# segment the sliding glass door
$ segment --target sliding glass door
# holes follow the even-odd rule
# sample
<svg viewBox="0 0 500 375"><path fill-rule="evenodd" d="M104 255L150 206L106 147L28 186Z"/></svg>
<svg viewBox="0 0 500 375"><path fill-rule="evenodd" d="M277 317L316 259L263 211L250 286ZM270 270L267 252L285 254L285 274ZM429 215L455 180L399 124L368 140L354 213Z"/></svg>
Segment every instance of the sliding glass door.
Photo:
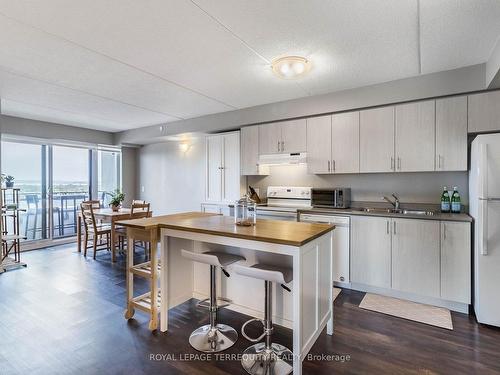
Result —
<svg viewBox="0 0 500 375"><path fill-rule="evenodd" d="M11 142L2 142L1 149L1 169L3 174L14 176L14 187L20 189L19 194L19 217L20 221L19 230L19 234L26 237L29 240L40 240L49 238L49 220L48 181L48 171L47 167L48 155L47 145L45 145ZM5 220L6 228L3 229L9 233L12 233L13 220ZM7 200L11 199L12 195L8 189L5 194ZM2 203L5 205L11 203L8 201Z"/></svg>
<svg viewBox="0 0 500 375"><path fill-rule="evenodd" d="M106 207L109 200L109 193L121 187L121 153L119 149L52 144L39 143L2 137L1 148L1 169L3 174L15 176L14 186L20 189L19 196L20 214L20 234L27 237L27 241L41 241L44 245L54 239L75 236L77 229L77 217L81 202L90 198L98 200Z"/></svg>
<svg viewBox="0 0 500 375"><path fill-rule="evenodd" d="M90 199L90 167L92 159L92 151L88 149L64 146L51 146L52 173L51 206L54 214L53 233L54 238L74 236L77 230L77 220L78 210L82 201Z"/></svg>

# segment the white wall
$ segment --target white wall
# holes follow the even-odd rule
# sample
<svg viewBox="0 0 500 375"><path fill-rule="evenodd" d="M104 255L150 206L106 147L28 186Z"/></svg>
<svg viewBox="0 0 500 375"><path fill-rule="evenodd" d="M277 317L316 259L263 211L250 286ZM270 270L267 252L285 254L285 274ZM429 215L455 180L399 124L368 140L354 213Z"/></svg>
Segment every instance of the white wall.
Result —
<svg viewBox="0 0 500 375"><path fill-rule="evenodd" d="M125 194L125 200L123 204L125 207L129 207L134 199L139 199L139 196L137 188L137 170L138 148L132 147L122 147L122 190Z"/></svg>
<svg viewBox="0 0 500 375"><path fill-rule="evenodd" d="M402 202L413 203L439 203L443 185L451 189L457 186L462 198L462 204L468 204L468 177L467 172L396 173L345 175L308 175L306 166L273 166L269 176L254 176L248 177L248 184L254 187L258 187L263 193L268 186L277 185L322 187L351 187L352 200L376 202L381 201L381 197L395 192L399 195Z"/></svg>
<svg viewBox="0 0 500 375"><path fill-rule="evenodd" d="M189 150L184 153L180 150L178 142L168 142L144 146L138 150L138 166L139 184L137 190L141 198L151 203L151 207L155 216L165 214L186 211L199 211L201 203L204 199L205 171L205 143L203 138L193 142Z"/></svg>

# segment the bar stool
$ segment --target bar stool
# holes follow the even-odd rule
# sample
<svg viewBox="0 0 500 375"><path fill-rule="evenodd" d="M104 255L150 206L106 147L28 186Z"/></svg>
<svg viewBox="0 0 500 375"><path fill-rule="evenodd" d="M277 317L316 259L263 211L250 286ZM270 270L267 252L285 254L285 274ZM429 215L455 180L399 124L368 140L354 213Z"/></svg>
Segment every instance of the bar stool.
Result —
<svg viewBox="0 0 500 375"><path fill-rule="evenodd" d="M219 352L224 350L232 346L237 341L238 335L235 329L227 325L217 323L217 312L219 307L217 303L216 278L216 268L220 267L225 276L230 277L229 273L224 268L236 262L246 259L241 256L220 252L214 252L196 253L182 249L181 252L183 257L187 258L193 261L210 265L210 284L209 313L210 323L200 327L191 333L189 341L192 347L199 351L208 353ZM205 300L198 304L200 307Z"/></svg>
<svg viewBox="0 0 500 375"><path fill-rule="evenodd" d="M289 268L280 267L263 264L256 264L251 267L236 265L234 267L235 272L241 275L251 277L265 281L265 315L263 320L255 318L249 320L243 324L241 331L242 335L248 340L257 343L244 350L241 363L243 367L249 374L256 375L283 375L290 374L293 370L293 354L289 349L282 345L272 342L273 323L272 322L272 282L280 284L282 288L291 293L291 290L285 285L293 280L293 270ZM244 332L247 325L255 321L261 321L264 331L258 338L251 338ZM260 341L265 337L265 342Z"/></svg>

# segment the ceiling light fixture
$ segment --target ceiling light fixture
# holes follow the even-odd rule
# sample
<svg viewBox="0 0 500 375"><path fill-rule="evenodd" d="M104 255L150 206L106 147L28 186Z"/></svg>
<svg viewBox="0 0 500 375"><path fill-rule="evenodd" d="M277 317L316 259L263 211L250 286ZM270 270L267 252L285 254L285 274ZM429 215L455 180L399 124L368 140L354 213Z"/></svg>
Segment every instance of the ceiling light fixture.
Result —
<svg viewBox="0 0 500 375"><path fill-rule="evenodd" d="M279 77L285 79L291 79L299 77L305 74L310 70L311 64L309 60L303 57L297 56L286 56L284 57L278 58L272 61L271 66L274 73Z"/></svg>

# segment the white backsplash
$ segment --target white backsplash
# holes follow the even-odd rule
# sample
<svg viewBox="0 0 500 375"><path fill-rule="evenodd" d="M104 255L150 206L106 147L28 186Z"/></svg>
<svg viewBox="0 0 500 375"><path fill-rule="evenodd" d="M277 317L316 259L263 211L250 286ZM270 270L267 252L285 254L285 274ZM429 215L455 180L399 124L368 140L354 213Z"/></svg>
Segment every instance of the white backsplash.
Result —
<svg viewBox="0 0 500 375"><path fill-rule="evenodd" d="M402 202L415 203L440 203L440 198L443 186L447 186L449 190L457 186L462 199L462 204L468 205L468 172L441 172L407 173L356 174L332 175L315 175L307 174L307 165L293 165L289 166L276 166L270 167L270 176L249 176L247 180L249 185L260 189L261 197L265 195L267 186L279 185L294 186L331 187L351 187L351 200L356 201L369 201L373 202L380 201L382 196L395 192L399 195Z"/></svg>

